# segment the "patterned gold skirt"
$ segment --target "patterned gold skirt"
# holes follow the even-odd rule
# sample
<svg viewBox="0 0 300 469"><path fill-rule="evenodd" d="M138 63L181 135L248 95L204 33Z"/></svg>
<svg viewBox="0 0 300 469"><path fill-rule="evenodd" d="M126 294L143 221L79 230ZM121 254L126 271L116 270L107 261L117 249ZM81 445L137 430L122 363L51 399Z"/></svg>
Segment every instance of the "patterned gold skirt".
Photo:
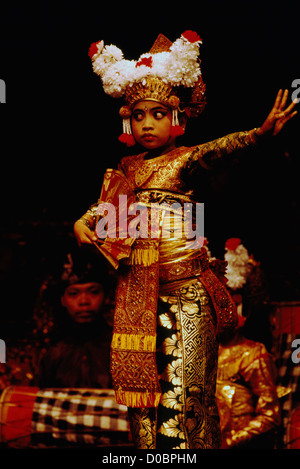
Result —
<svg viewBox="0 0 300 469"><path fill-rule="evenodd" d="M132 435L135 444L138 449L201 449L220 448L220 441L219 417L215 397L215 389L218 353L218 345L216 337L216 316L209 296L199 279L194 278L181 283L169 290L165 286L159 297L158 308L157 347L157 364L162 394L158 408L129 408L129 417Z"/></svg>

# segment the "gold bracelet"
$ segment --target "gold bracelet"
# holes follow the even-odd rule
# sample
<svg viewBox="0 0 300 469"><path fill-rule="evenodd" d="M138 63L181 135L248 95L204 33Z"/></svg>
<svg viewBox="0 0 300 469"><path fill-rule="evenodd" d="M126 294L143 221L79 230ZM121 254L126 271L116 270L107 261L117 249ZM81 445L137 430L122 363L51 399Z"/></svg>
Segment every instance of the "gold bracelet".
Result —
<svg viewBox="0 0 300 469"><path fill-rule="evenodd" d="M246 142L250 145L257 145L259 138L259 137L256 132L257 132L258 128L251 129L253 130L248 131L248 142Z"/></svg>
<svg viewBox="0 0 300 469"><path fill-rule="evenodd" d="M90 223L90 222L87 218L83 216L84 217L82 217L78 220L90 229L90 230L92 229Z"/></svg>

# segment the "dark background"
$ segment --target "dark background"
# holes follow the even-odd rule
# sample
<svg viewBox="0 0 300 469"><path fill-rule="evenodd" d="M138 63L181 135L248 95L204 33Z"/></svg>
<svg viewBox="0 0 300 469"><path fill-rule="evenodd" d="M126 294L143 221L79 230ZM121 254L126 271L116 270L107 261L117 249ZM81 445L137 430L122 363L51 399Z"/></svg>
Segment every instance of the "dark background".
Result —
<svg viewBox="0 0 300 469"><path fill-rule="evenodd" d="M287 88L292 96L292 81L300 78L300 2L239 2L232 5L228 2L196 2L186 5L182 2L164 4L149 2L96 2L73 0L28 2L19 0L1 5L0 20L0 78L6 81L7 105L1 107L1 258L0 265L2 296L1 329L25 334L41 281L60 264L60 256L72 238L72 225L98 197L105 168L116 166L121 157L127 153L117 139L122 130L118 112L121 102L105 95L98 77L93 74L88 52L90 43L101 39L122 49L126 58L132 59L149 50L160 31L173 41L186 29L196 30L204 40L201 48L202 70L207 87L207 107L200 118L191 122L182 144L195 145L240 130L245 130L260 126L271 109L279 88ZM205 231L213 255L223 258L225 241L229 237L240 237L247 248L261 264L267 276L272 301L300 300L299 273L299 116L295 116L280 136L267 146L249 154L216 173L208 182L205 204Z"/></svg>

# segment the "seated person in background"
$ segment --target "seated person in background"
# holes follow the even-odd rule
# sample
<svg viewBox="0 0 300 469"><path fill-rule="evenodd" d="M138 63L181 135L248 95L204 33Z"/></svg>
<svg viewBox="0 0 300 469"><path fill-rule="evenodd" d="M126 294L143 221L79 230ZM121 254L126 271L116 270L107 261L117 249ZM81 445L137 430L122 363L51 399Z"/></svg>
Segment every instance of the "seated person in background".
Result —
<svg viewBox="0 0 300 469"><path fill-rule="evenodd" d="M275 431L280 424L280 408L276 391L272 358L263 344L244 338L239 327L232 339L221 344L219 349L218 368L218 374L216 394L220 417L222 437L222 448L239 449L273 449L275 444Z"/></svg>
<svg viewBox="0 0 300 469"><path fill-rule="evenodd" d="M237 304L239 317L239 322L236 330L220 338L216 393L219 412L222 436L222 449L274 449L276 441L276 433L281 422L280 413L280 407L275 386L276 370L272 357L264 344L256 340L250 340L248 325L256 311L260 311L260 327L264 319L263 309L266 292L262 273L258 263L248 256L248 252L238 238L231 238L226 244L227 251L225 258L228 263L227 271L228 287Z"/></svg>
<svg viewBox="0 0 300 469"><path fill-rule="evenodd" d="M100 388L104 389L111 388L111 380L109 368L110 356L110 346L112 334L112 329L104 317L105 302L108 287L107 282L109 278L107 266L102 259L92 252L77 248L67 255L67 260L64 265L61 277L61 284L60 299L62 308L57 317L56 337L40 359L38 382L39 387L55 387Z"/></svg>

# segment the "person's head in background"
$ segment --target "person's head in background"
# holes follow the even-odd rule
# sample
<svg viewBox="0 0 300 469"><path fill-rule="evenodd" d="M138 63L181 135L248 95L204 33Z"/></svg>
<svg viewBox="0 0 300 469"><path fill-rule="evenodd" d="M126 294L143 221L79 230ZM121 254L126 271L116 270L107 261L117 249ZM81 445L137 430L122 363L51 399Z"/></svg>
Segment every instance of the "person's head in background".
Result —
<svg viewBox="0 0 300 469"><path fill-rule="evenodd" d="M108 269L107 265L100 255L93 250L81 248L76 246L66 253L60 280L60 301L64 311L61 314L67 313L67 318L77 325L85 325L94 323L97 320L104 320L103 315L110 287ZM61 316L60 320L67 319Z"/></svg>

